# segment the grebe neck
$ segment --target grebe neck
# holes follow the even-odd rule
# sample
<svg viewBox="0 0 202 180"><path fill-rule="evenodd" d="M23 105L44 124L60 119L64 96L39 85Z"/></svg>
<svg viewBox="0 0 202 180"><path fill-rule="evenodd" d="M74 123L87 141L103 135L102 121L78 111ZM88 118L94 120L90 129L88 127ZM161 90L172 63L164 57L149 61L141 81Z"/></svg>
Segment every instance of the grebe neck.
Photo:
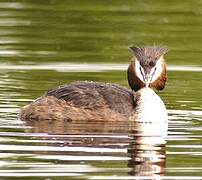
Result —
<svg viewBox="0 0 202 180"><path fill-rule="evenodd" d="M145 88L141 88L139 91L135 92L135 97L137 97L136 101L135 118L137 123L141 124L141 126L144 126L143 129L155 133L156 130L158 135L159 134L167 133L168 122L168 118L166 108L163 102L159 96L150 88L144 87Z"/></svg>

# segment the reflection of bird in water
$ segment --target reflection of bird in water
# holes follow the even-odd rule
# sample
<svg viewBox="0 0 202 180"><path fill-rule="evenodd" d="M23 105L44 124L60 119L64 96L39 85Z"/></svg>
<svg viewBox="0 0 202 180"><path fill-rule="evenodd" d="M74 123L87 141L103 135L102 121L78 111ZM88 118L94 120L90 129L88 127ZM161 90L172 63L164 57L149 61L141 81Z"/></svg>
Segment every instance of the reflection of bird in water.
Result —
<svg viewBox="0 0 202 180"><path fill-rule="evenodd" d="M129 155L130 159L128 162L128 166L130 170L128 174L132 176L146 177L150 176L150 179L161 179L161 176L164 176L165 174L166 161L165 144L164 138L160 136L147 136L141 135L143 136L134 135L133 137L133 141L129 144L128 151L128 157ZM147 179L149 178L144 178Z"/></svg>
<svg viewBox="0 0 202 180"><path fill-rule="evenodd" d="M128 81L132 91L118 85L93 82L74 82L49 91L38 99L22 109L20 113L20 118L23 120L54 120L62 119L66 121L79 120L94 120L119 121L135 120L141 123L162 122L166 124L167 120L167 115L165 107L162 101L150 87L160 90L164 88L166 81L166 65L163 57L167 50L165 47L150 46L146 47L130 47L134 53L134 56L128 68Z"/></svg>
<svg viewBox="0 0 202 180"><path fill-rule="evenodd" d="M46 151L44 156L53 156L56 158L62 156L67 159L63 164L76 164L75 159L86 157L87 160L82 160L83 164L90 164L90 166L98 168L96 165L99 164L99 169L98 172L105 172L110 176L115 177L116 172L120 177L122 174L126 177L126 170L129 176L127 179L135 179L132 177L136 175L136 179L161 179L161 177L165 175L166 160L165 145L165 141L163 136L158 136L150 134L149 136L140 132L145 130L143 125L136 131L128 131L128 129L125 125L125 131L122 122L96 122L90 125L87 120L83 120L83 123L76 123L70 122L65 124L63 121L54 121L48 120L42 121L34 120L32 121L28 121L28 125L35 127L26 129L27 132L32 133L32 132L39 133L48 133L49 135L38 134L36 138L40 140L42 147L50 146L59 147L61 151L57 151L57 155L55 156L52 151ZM82 147L91 149L94 151L83 151ZM117 159L118 158L122 159L117 164L117 160L114 161L113 158ZM95 160L94 162L89 161L88 157ZM64 151L60 148L64 148L70 151ZM71 154L71 158L66 158ZM110 161L110 166L106 165ZM76 172L77 168L72 171ZM112 127L116 127L116 129L112 129ZM101 160L105 157L105 161ZM120 125L121 131L119 128ZM101 168L104 167L104 170ZM78 169L79 173L80 169Z"/></svg>

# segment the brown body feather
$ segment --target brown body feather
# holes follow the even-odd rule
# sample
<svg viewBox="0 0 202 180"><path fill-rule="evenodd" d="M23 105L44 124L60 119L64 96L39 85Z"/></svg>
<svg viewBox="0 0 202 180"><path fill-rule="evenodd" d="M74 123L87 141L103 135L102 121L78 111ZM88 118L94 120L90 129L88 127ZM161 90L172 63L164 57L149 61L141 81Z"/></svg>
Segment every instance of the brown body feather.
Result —
<svg viewBox="0 0 202 180"><path fill-rule="evenodd" d="M22 120L35 119L62 119L71 120L94 119L98 120L117 119L126 119L131 116L134 109L134 102L133 93L129 90L123 87L117 85L111 84L100 83L92 82L76 82L58 88L50 91L46 93L46 94L29 105L24 107L20 113L20 117Z"/></svg>

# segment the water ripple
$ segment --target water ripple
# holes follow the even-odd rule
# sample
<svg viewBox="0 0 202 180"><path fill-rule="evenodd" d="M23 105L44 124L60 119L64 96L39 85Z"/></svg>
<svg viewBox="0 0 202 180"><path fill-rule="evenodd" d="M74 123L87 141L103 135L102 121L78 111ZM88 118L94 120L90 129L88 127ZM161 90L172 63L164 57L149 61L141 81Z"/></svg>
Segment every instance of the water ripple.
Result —
<svg viewBox="0 0 202 180"><path fill-rule="evenodd" d="M127 69L128 65L129 64L120 64L100 63L95 63L97 64L89 63L83 63L85 64L77 63L79 64L73 63L50 63L42 64L42 63L39 65L15 65L9 64L11 65L5 64L0 64L0 69L9 71L10 70L53 70L61 72L93 72L112 71L122 71ZM168 68L169 71L187 71L198 72L202 72L202 68L201 66L197 66L175 65L169 65ZM7 52L6 51L7 55L15 53L18 53L13 51L11 52ZM47 52L39 52L40 54L43 53L49 53ZM4 52L0 52L0 54L2 53Z"/></svg>

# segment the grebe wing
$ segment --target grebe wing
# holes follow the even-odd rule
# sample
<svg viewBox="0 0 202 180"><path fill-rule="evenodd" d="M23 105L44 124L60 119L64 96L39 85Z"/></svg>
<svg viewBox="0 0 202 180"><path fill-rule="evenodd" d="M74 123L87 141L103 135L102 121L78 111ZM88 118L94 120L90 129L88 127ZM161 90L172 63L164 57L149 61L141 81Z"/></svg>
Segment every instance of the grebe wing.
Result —
<svg viewBox="0 0 202 180"><path fill-rule="evenodd" d="M119 112L122 113L132 109L134 105L134 100L133 93L129 90L128 89L114 84L110 84L93 82L73 82L75 83L68 84L49 91L44 95L49 96L53 96L59 99L62 99L69 102L75 106L77 107L88 108L96 108L106 106ZM129 109L127 110L124 109Z"/></svg>
<svg viewBox="0 0 202 180"><path fill-rule="evenodd" d="M88 108L92 108L99 107L105 104L105 102L102 96L98 93L96 89L94 89L90 88L86 83L86 85L80 84L75 84L71 83L73 84L66 85L59 87L56 89L51 90L46 93L46 96L53 96L59 99L62 99L69 102L73 105L78 107Z"/></svg>

